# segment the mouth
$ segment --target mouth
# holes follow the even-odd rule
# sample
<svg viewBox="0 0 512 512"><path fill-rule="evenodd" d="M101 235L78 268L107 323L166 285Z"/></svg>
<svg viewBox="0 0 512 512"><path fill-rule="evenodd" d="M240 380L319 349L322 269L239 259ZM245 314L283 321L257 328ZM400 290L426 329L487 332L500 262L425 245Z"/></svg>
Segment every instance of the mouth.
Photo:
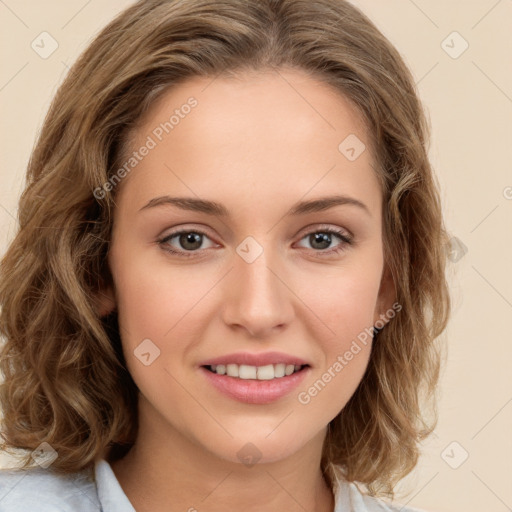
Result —
<svg viewBox="0 0 512 512"><path fill-rule="evenodd" d="M248 404L259 405L271 404L287 397L306 379L313 369L307 364L298 365L280 363L257 366L230 363L228 364L203 365L199 367L200 372L209 384L220 393L232 400Z"/></svg>
<svg viewBox="0 0 512 512"><path fill-rule="evenodd" d="M256 380L261 381L276 380L284 378L294 374L299 373L310 366L307 364L299 365L280 363L261 366L256 366L241 364L231 364L204 365L202 367L215 374L219 375L223 375L237 379L244 380Z"/></svg>

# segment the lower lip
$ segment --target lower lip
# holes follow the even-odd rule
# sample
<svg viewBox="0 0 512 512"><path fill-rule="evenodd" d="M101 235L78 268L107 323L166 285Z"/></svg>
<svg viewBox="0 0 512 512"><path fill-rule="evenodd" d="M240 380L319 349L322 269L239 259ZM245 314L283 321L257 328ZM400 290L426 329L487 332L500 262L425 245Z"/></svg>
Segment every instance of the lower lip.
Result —
<svg viewBox="0 0 512 512"><path fill-rule="evenodd" d="M200 367L200 370L214 387L221 392L231 398L241 402L252 404L268 404L276 401L288 394L302 382L310 370L309 366L304 368L300 371L287 376L270 380L242 379L217 374L209 370L204 367Z"/></svg>

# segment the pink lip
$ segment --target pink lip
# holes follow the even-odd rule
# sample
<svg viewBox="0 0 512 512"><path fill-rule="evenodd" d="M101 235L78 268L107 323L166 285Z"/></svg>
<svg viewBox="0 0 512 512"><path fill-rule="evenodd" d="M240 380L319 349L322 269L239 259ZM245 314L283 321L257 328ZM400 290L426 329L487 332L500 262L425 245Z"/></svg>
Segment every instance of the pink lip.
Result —
<svg viewBox="0 0 512 512"><path fill-rule="evenodd" d="M285 396L298 386L310 372L311 368L307 366L300 371L291 375L271 380L241 379L217 374L201 366L199 370L212 385L218 390L232 399L251 404L268 404L277 400Z"/></svg>
<svg viewBox="0 0 512 512"><path fill-rule="evenodd" d="M264 366L270 364L276 364L281 363L299 365L310 365L307 361L295 356L279 352L252 353L244 352L240 352L218 357L201 362L199 366L207 366L221 364L243 364L253 366Z"/></svg>

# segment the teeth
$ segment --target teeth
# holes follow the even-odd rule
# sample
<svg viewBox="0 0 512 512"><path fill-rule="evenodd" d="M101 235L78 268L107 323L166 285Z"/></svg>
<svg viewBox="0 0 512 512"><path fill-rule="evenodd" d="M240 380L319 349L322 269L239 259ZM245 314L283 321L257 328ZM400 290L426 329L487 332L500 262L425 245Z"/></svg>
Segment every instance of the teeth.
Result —
<svg viewBox="0 0 512 512"><path fill-rule="evenodd" d="M231 377L239 377L239 366L236 364L230 364L226 365L226 371L227 375Z"/></svg>
<svg viewBox="0 0 512 512"><path fill-rule="evenodd" d="M275 378L279 378L290 375L302 368L302 365L287 365L283 363L271 364L264 366L257 366L232 364L222 365L211 365L209 368L214 372L220 375L226 375L232 377L236 377L245 380L251 379L260 380L271 380Z"/></svg>
<svg viewBox="0 0 512 512"><path fill-rule="evenodd" d="M258 378L256 379L260 380L270 380L274 379L275 375L275 372L274 365L270 364L269 365L258 367L248 367L250 368L254 368L254 377L251 378ZM256 377L256 373L257 373L257 377ZM242 365L241 368L243 367Z"/></svg>
<svg viewBox="0 0 512 512"><path fill-rule="evenodd" d="M257 373L262 367L256 368L258 367L246 365L240 365L238 369L238 377L242 379L256 379L257 377Z"/></svg>
<svg viewBox="0 0 512 512"><path fill-rule="evenodd" d="M274 376L278 378L286 376L285 375L285 371L286 365L282 363L280 364L278 364L274 365Z"/></svg>

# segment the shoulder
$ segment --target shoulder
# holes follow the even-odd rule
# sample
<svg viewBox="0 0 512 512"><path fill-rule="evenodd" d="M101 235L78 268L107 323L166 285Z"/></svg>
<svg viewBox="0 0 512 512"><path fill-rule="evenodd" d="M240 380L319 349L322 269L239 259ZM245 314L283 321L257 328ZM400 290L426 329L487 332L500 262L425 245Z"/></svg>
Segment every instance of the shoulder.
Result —
<svg viewBox="0 0 512 512"><path fill-rule="evenodd" d="M339 481L339 486L337 490L335 512L343 512L347 511L360 512L427 512L416 508L408 507L396 502L390 503L381 499L362 493L357 486L353 483L345 481Z"/></svg>
<svg viewBox="0 0 512 512"><path fill-rule="evenodd" d="M27 469L0 469L0 512L7 512L23 510L30 510L36 512L69 512L79 510L85 512L90 510L96 512L100 509L95 483L91 473L86 471L65 475L57 474L47 469L39 467Z"/></svg>

